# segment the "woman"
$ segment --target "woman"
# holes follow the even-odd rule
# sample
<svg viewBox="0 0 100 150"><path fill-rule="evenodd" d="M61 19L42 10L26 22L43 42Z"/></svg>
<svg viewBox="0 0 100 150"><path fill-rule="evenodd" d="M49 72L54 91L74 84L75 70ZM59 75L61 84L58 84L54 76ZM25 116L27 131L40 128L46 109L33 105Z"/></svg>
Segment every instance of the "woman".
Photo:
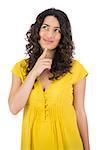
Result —
<svg viewBox="0 0 100 150"><path fill-rule="evenodd" d="M14 114L16 114L24 108L23 120L22 129L22 135L21 150L84 150L89 150L88 128L84 104L85 89L87 72L81 63L73 58L73 51L74 47L73 43L72 38L71 28L69 20L66 14L60 10L52 8L44 11L37 16L35 23L31 25L30 29L27 33L27 39L28 43L26 47L28 58L16 63L12 70L12 83L11 90L9 96L9 103L10 111Z"/></svg>

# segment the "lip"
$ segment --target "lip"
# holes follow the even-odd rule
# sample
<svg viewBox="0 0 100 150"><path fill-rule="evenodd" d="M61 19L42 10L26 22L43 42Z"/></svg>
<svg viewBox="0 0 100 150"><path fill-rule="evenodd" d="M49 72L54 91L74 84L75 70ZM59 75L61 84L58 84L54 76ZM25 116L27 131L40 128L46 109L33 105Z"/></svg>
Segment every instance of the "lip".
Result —
<svg viewBox="0 0 100 150"><path fill-rule="evenodd" d="M42 39L47 43L49 44L53 43L53 40Z"/></svg>

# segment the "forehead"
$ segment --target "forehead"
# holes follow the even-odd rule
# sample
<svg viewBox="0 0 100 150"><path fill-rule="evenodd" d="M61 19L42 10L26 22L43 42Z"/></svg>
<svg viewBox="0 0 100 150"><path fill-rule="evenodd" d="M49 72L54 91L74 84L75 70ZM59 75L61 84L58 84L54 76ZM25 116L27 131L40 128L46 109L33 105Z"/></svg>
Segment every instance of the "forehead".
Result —
<svg viewBox="0 0 100 150"><path fill-rule="evenodd" d="M49 26L56 27L60 27L60 24L57 18L53 16L49 16L45 17L45 18L43 22L43 24L48 24Z"/></svg>

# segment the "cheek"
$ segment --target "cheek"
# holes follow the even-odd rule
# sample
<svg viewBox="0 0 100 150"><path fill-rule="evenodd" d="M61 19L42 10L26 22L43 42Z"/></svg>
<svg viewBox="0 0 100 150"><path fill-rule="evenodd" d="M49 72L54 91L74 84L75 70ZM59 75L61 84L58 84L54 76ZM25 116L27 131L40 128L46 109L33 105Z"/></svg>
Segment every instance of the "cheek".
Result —
<svg viewBox="0 0 100 150"><path fill-rule="evenodd" d="M44 33L41 29L39 33L40 38L44 36Z"/></svg>
<svg viewBox="0 0 100 150"><path fill-rule="evenodd" d="M61 35L58 35L55 40L57 42L59 42L61 38Z"/></svg>

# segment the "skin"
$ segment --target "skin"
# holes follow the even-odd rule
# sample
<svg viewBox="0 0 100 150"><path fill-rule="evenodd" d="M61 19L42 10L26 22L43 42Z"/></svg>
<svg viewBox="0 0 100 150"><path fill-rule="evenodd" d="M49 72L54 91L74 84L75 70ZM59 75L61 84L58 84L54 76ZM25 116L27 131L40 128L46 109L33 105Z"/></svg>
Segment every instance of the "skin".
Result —
<svg viewBox="0 0 100 150"><path fill-rule="evenodd" d="M34 84L36 78L39 77L40 79L41 85L46 88L49 87L52 81L48 80L49 70L51 67L52 61L54 54L54 48L56 48L61 38L60 27L58 20L55 17L51 16L47 16L44 20L39 33L40 37L39 45L40 43L40 45L44 50L42 54L38 59L36 63L33 68L27 76L23 84L22 83L20 78L13 74L12 75L12 83L8 101L10 110L14 115L16 114L24 108L29 96ZM77 122L81 137L83 142L84 148L84 150L90 150L89 146L88 129L87 120L84 105L85 90L86 84L86 78L83 78L83 79L79 81L73 86L74 92L74 104L73 104L75 109L77 118ZM19 101L19 100L21 96L21 101ZM44 86L43 84L44 82Z"/></svg>
<svg viewBox="0 0 100 150"><path fill-rule="evenodd" d="M52 58L53 60L54 53L54 51L55 53L54 48L56 48L59 43L61 38L61 34L60 31L61 33L60 25L58 21L55 17L51 16L47 16L44 20L42 26L41 26L39 34L40 38L39 44L40 44L43 49L47 48L48 49L46 57L48 58Z"/></svg>
<svg viewBox="0 0 100 150"><path fill-rule="evenodd" d="M77 118L77 122L81 137L83 142L84 148L84 150L90 150L89 140L88 131L88 126L86 114L85 110L84 101L85 95L86 81L86 77L76 83L73 88L74 88L74 106L76 113Z"/></svg>

